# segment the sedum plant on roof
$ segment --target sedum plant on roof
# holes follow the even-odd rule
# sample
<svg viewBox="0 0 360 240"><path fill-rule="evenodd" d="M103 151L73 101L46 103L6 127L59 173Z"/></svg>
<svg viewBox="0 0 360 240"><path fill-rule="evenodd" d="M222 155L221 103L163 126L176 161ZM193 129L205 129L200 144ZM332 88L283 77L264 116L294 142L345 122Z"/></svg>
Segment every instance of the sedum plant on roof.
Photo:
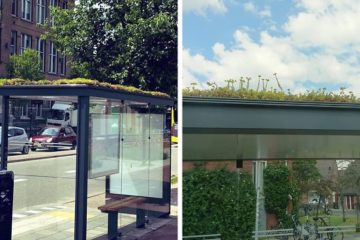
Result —
<svg viewBox="0 0 360 240"><path fill-rule="evenodd" d="M144 91L132 86L127 86L107 83L105 82L100 82L96 80L93 80L81 78L74 79L70 79L50 80L39 80L35 81L20 79L0 79L0 86L28 86L33 85L37 86L46 85L85 85L99 87L107 88L120 91L125 91L125 92L142 94L151 96L164 97L169 98L169 95L160 92L150 91Z"/></svg>
<svg viewBox="0 0 360 240"><path fill-rule="evenodd" d="M294 94L290 90L284 91L277 77L276 73L274 73L276 84L278 88L268 88L269 79L261 78L261 75L258 76L257 88L255 89L250 88L251 77L240 77L238 80L232 79L225 80L227 86L223 87L218 86L215 82L207 82L209 89L199 89L196 83L192 83L191 86L183 89L183 96L206 97L229 98L235 98L251 100L265 100L288 101L328 102L347 103L360 103L360 99L354 95L354 93L350 91L345 91L345 88L340 88L340 92L336 93L327 91L325 87L317 90L308 90L303 93L298 93Z"/></svg>

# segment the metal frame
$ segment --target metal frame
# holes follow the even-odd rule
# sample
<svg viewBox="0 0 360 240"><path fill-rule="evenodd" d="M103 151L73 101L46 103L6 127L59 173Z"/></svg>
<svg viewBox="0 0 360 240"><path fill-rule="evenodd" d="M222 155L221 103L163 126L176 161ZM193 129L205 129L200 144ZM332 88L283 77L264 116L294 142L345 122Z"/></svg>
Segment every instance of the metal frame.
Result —
<svg viewBox="0 0 360 240"><path fill-rule="evenodd" d="M77 143L78 147L76 161L76 179L75 212L75 231L74 238L78 240L86 240L87 212L87 201L88 179L88 168L89 146L89 97L79 96L78 99L78 126Z"/></svg>
<svg viewBox="0 0 360 240"><path fill-rule="evenodd" d="M291 134L324 134L343 135L360 135L360 104L342 103L304 102L251 100L247 100L228 98L223 98L183 97L183 124L184 134L189 133L204 133L208 132L217 133L232 133Z"/></svg>
<svg viewBox="0 0 360 240"><path fill-rule="evenodd" d="M135 93L85 85L50 85L48 86L4 86L0 87L0 96L2 96L2 117L1 121L2 125L1 140L2 140L1 149L1 159L0 170L7 169L8 130L9 106L9 96L19 97L38 96L42 97L46 96L53 97L70 96L77 97L78 103L78 125L77 144L76 167L76 179L75 202L75 224L74 239L79 240L85 240L87 229L87 205L88 175L89 137L89 101L90 97L96 97L108 99L128 100L133 101L144 102L149 104L171 106L175 103L172 98L153 96L139 93ZM115 226L107 226L111 228L115 228Z"/></svg>
<svg viewBox="0 0 360 240"><path fill-rule="evenodd" d="M1 121L2 125L1 138L1 161L0 170L6 170L7 168L7 164L8 158L7 160L8 150L8 130L9 110L9 96L5 95L6 96L2 96L2 117Z"/></svg>

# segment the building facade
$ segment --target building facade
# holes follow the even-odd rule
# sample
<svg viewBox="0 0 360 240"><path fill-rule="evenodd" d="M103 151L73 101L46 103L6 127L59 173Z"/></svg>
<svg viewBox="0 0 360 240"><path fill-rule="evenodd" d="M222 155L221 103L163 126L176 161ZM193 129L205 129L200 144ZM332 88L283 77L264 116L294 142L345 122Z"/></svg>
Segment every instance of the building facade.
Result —
<svg viewBox="0 0 360 240"><path fill-rule="evenodd" d="M50 6L57 6L64 9L67 9L69 4L73 3L75 0L0 0L1 7L0 24L0 77L7 77L6 65L9 61L10 55L20 54L27 48L37 49L41 63L41 70L44 74L46 79L50 80L64 78L69 74L69 69L66 57L58 52L55 48L54 44L50 41L41 40L41 36L44 32L39 26L39 24L44 24L46 20L50 17Z"/></svg>

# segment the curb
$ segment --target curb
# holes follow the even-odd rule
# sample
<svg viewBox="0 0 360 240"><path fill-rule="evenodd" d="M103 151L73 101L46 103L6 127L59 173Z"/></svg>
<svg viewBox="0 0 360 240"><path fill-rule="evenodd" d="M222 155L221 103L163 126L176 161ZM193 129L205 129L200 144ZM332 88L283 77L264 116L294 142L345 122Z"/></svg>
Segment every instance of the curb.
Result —
<svg viewBox="0 0 360 240"><path fill-rule="evenodd" d="M54 158L70 156L76 155L76 153L65 153L67 154L57 155L40 156L38 157L32 157L24 159L13 159L15 160L8 159L8 163L12 163L23 162L34 160L41 160L50 158Z"/></svg>

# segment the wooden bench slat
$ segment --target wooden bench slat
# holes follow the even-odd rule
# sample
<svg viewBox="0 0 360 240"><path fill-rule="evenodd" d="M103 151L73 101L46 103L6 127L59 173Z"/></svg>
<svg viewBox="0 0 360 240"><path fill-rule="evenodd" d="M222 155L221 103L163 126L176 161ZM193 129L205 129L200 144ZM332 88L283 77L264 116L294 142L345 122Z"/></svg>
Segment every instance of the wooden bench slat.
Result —
<svg viewBox="0 0 360 240"><path fill-rule="evenodd" d="M118 200L111 200L104 205L98 207L99 210L103 212L116 212L120 210L122 208L129 207L129 205L131 205L145 202L145 198L135 197L129 197L124 199Z"/></svg>

